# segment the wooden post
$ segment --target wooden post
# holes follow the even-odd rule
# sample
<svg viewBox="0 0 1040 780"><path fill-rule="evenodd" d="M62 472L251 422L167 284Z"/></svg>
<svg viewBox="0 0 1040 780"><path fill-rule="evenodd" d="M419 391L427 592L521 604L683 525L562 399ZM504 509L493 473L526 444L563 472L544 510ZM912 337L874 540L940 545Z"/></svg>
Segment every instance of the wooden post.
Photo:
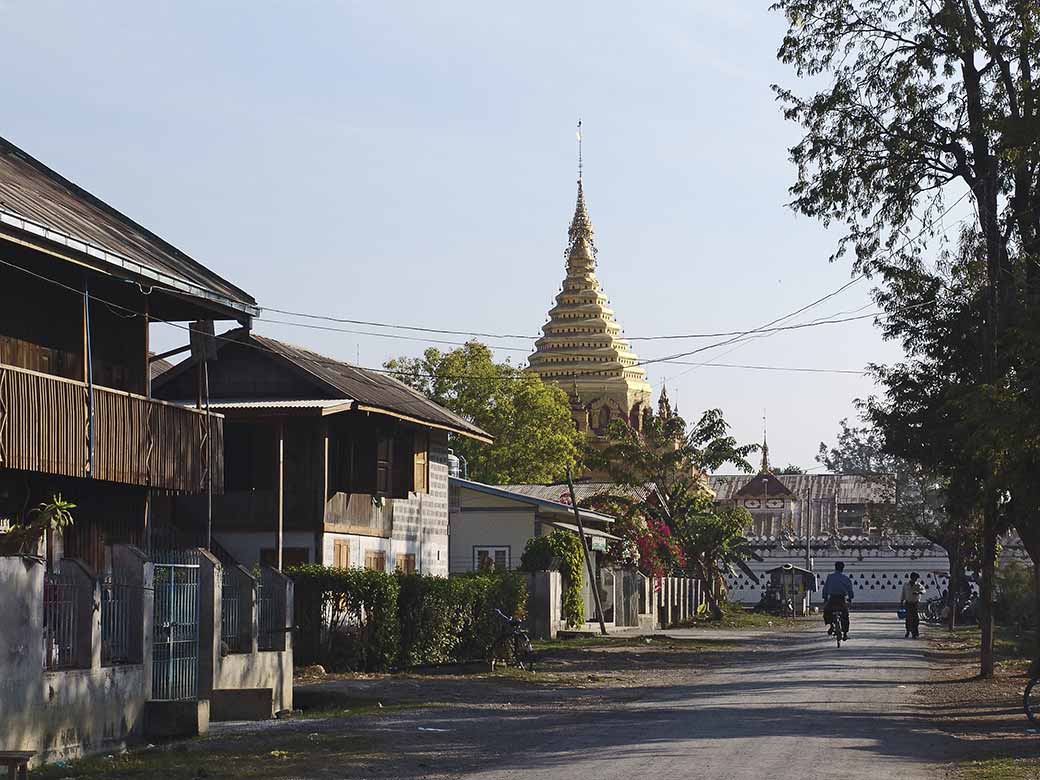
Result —
<svg viewBox="0 0 1040 780"><path fill-rule="evenodd" d="M283 564L283 533L284 511L284 421L280 420L278 424L278 465L277 510L276 553L276 568L281 572Z"/></svg>
<svg viewBox="0 0 1040 780"><path fill-rule="evenodd" d="M607 635L599 592L583 527L580 510L577 502L570 469L567 468L567 482L574 514L579 531L580 540L586 565L590 579L590 584L596 608L596 612L602 635Z"/></svg>

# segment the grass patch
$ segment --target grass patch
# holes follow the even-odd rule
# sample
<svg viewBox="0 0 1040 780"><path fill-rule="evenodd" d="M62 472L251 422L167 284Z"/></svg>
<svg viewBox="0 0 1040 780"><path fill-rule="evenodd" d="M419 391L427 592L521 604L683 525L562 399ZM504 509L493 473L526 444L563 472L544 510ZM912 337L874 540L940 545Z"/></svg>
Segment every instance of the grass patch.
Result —
<svg viewBox="0 0 1040 780"><path fill-rule="evenodd" d="M151 778L166 780L286 780L303 776L344 776L344 772L381 756L373 747L372 738L330 733L316 734L293 732L249 735L234 739L226 737L198 740L111 757L99 756L71 762L61 766L48 765L32 771L33 780L147 780Z"/></svg>
<svg viewBox="0 0 1040 780"><path fill-rule="evenodd" d="M725 604L722 609L722 615L718 618L713 617L709 611L674 627L679 628L707 628L730 629L767 628L776 629L795 625L799 622L799 618L787 618L748 610L739 605Z"/></svg>
<svg viewBox="0 0 1040 780"><path fill-rule="evenodd" d="M377 697L361 697L341 690L301 687L294 690L294 706L301 711L296 717L309 718L349 717L354 716L393 713L428 705L430 702L407 701L385 704Z"/></svg>
<svg viewBox="0 0 1040 780"><path fill-rule="evenodd" d="M1032 758L1017 759L1007 758L992 759L968 762L960 767L960 777L964 780L1040 780L1040 759Z"/></svg>

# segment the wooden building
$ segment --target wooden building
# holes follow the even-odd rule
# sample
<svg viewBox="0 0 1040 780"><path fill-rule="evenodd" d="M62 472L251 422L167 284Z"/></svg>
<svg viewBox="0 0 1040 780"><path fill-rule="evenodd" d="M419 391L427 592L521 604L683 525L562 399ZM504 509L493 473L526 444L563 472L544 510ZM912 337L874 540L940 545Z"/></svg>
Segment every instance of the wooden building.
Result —
<svg viewBox="0 0 1040 780"><path fill-rule="evenodd" d="M210 407L225 417L224 494L213 499L213 538L242 564L262 562L282 567L307 562L446 575L448 571L448 439L451 434L491 442L488 434L386 374L364 369L241 329L219 336L216 359L209 362ZM189 359L162 374L153 385L156 396L175 402L190 403L198 382L198 360ZM203 516L204 497L183 496L174 501L174 522L181 526Z"/></svg>
<svg viewBox="0 0 1040 780"><path fill-rule="evenodd" d="M247 324L258 311L252 298L159 237L4 140L0 141L0 519L22 519L29 509L59 493L75 505L75 523L64 536L64 553L102 568L108 545L124 541L148 547L154 528L150 509L155 496L204 493L211 476L215 491L222 485L223 420L201 411L153 399L150 394L149 323L156 320L185 324L201 320L229 320Z"/></svg>

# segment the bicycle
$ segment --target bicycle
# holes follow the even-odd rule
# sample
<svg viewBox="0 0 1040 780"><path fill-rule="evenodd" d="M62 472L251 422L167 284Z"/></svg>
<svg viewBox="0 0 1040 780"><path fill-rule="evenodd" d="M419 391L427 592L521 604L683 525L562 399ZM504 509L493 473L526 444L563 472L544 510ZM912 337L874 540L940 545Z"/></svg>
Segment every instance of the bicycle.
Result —
<svg viewBox="0 0 1040 780"><path fill-rule="evenodd" d="M493 649L491 665L494 672L497 650L506 650L518 668L533 673L536 657L535 652L527 631L521 628L522 620L509 616L496 607L495 612L507 625Z"/></svg>
<svg viewBox="0 0 1040 780"><path fill-rule="evenodd" d="M1023 699L1023 704L1028 720L1035 726L1040 726L1040 688L1036 688L1038 681L1040 681L1040 672L1034 671L1025 689Z"/></svg>
<svg viewBox="0 0 1040 780"><path fill-rule="evenodd" d="M840 603L834 601L834 606L827 605L825 609L830 611L828 635L834 636L836 642L836 646L840 649L842 642L845 640L843 615L847 614L848 606L844 599L840 599Z"/></svg>

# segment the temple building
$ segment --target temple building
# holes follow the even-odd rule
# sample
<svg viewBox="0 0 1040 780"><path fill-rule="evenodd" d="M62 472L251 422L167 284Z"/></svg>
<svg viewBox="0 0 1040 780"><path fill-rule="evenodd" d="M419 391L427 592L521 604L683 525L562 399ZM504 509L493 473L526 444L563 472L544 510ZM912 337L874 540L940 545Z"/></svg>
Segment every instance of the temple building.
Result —
<svg viewBox="0 0 1040 780"><path fill-rule="evenodd" d="M620 418L641 430L644 418L651 414L651 387L637 357L626 340L596 276L597 252L584 198L582 180L579 174L576 208L569 229L566 256L566 276L547 323L542 327L543 336L536 341L536 349L529 359L529 370L545 381L556 383L568 393L576 426L594 438L602 437L612 420Z"/></svg>

